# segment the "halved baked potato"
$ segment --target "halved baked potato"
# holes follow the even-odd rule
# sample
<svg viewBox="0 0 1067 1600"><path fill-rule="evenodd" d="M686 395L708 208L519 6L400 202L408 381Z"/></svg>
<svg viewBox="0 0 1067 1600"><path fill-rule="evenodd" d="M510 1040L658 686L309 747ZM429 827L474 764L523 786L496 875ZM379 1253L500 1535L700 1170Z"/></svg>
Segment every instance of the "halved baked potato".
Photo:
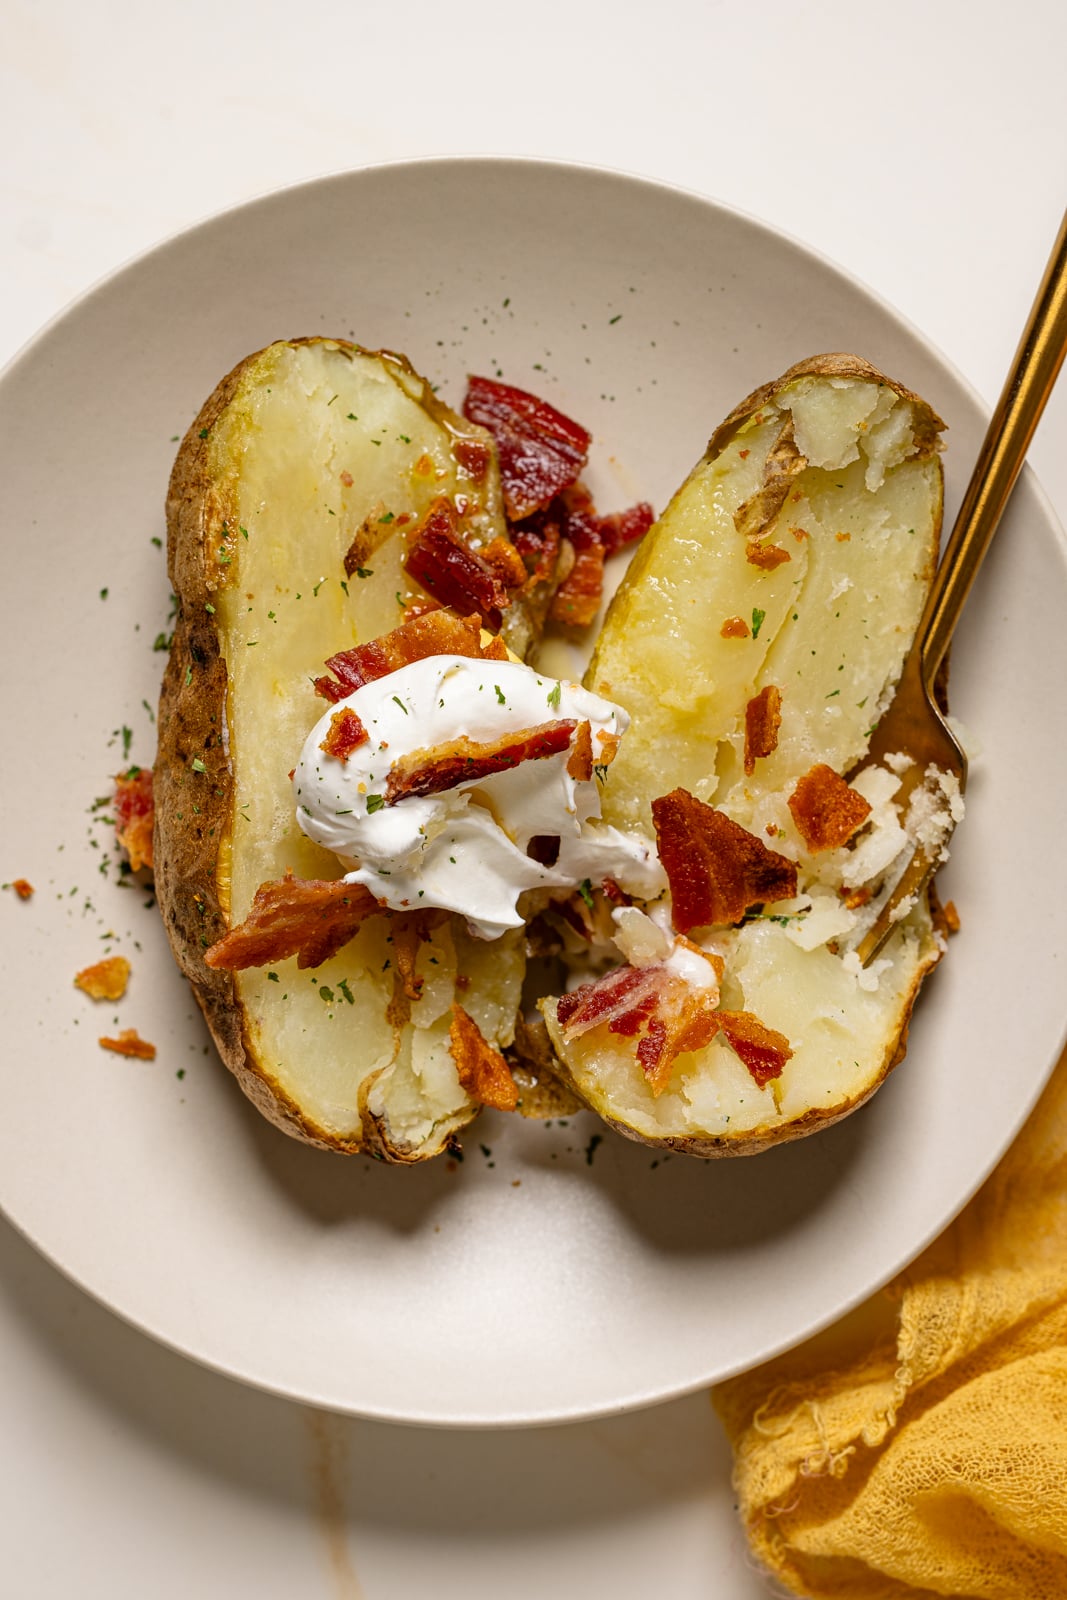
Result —
<svg viewBox="0 0 1067 1600"><path fill-rule="evenodd" d="M438 495L461 496L473 544L506 536L495 456L487 433L447 409L404 359L333 339L279 341L240 363L213 392L181 443L168 493L168 563L179 607L159 711L154 854L158 898L175 956L191 983L223 1059L257 1107L287 1132L321 1147L406 1162L432 1156L481 1109L461 1085L449 1041L456 998L491 1046L512 1040L524 966L521 934L508 934L489 945L470 936L462 919L442 914L407 943L407 961L397 960L398 920L371 915L351 941L320 966L301 969L293 958L234 973L207 965L206 950L245 916L261 883L284 879L337 880L344 867L297 828L288 774L323 708L311 681L329 656L395 628L418 591L405 573L398 527L419 518Z"/></svg>
<svg viewBox="0 0 1067 1600"><path fill-rule="evenodd" d="M622 949L638 972L712 958L715 974L689 1018L659 1023L650 983L634 978L622 1012L609 991L618 976L541 1006L566 1082L585 1104L626 1135L700 1156L749 1153L828 1125L868 1099L904 1051L909 1015L921 981L939 959L945 943L926 895L900 923L878 962L864 972L851 950L911 832L959 810L958 792L933 774L908 818L896 816L893 763L845 780L864 756L873 727L889 703L936 565L942 509L939 420L924 401L853 355L827 355L803 362L744 400L715 433L704 456L639 549L612 604L585 681L588 688L627 707L633 722L604 784L603 815L617 825L655 828L674 891L673 928L664 911L616 913ZM713 907L687 891L687 873L735 876L743 870L751 887ZM658 1056L651 1028L673 1026L674 1056ZM683 955L677 932L696 938Z"/></svg>

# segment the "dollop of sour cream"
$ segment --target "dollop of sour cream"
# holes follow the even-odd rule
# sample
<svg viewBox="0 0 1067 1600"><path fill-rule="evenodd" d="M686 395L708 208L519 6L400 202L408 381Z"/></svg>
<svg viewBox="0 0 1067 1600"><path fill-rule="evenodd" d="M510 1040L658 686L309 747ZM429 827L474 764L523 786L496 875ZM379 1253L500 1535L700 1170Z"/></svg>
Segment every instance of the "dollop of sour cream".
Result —
<svg viewBox="0 0 1067 1600"><path fill-rule="evenodd" d="M590 722L594 763L605 741L623 736L631 720L623 709L577 685L545 676L518 662L475 660L447 654L416 661L362 687L325 714L308 737L292 779L299 826L308 837L337 854L350 869L345 880L363 885L393 909L441 908L464 915L473 934L489 940L525 923L516 906L520 895L531 889L571 889L611 877L628 893L649 901L663 892L667 882L653 845L643 834L621 831L601 821L598 776L579 781L566 772L570 749L426 796L408 794L391 805L385 802L389 769L401 756L466 738L486 743L559 719ZM343 761L322 750L333 715L347 707L357 715L370 736ZM549 866L526 853L532 837L559 838L558 856Z"/></svg>

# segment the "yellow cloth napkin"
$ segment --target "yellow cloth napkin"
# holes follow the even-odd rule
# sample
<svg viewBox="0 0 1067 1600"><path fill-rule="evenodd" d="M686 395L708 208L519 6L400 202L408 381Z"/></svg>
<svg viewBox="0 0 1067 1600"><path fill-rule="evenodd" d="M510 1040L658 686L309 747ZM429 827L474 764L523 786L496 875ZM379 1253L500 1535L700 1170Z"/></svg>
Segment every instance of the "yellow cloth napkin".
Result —
<svg viewBox="0 0 1067 1600"><path fill-rule="evenodd" d="M1067 1600L1067 1051L1037 1107L1011 1150L953 1225L879 1297L832 1331L714 1390L714 1399L734 1448L741 1513L756 1556L782 1585L812 1600L915 1600L916 1596L980 1597L984 1600Z"/></svg>

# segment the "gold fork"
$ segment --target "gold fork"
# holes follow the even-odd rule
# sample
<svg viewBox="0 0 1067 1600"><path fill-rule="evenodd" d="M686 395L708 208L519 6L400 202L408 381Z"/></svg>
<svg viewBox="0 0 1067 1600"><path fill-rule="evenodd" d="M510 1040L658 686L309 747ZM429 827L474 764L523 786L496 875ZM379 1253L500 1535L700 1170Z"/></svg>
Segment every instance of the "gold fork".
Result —
<svg viewBox="0 0 1067 1600"><path fill-rule="evenodd" d="M965 602L1016 481L1032 437L1067 352L1067 219L1065 215L1006 381L992 417L891 704L873 734L868 753L858 770L898 752L912 758L895 797L904 815L912 793L923 785L927 767L933 765L958 779L962 792L967 776L967 758L935 702L933 685ZM947 833L932 849L919 843L856 948L861 964L870 964L915 896L919 896L942 859Z"/></svg>

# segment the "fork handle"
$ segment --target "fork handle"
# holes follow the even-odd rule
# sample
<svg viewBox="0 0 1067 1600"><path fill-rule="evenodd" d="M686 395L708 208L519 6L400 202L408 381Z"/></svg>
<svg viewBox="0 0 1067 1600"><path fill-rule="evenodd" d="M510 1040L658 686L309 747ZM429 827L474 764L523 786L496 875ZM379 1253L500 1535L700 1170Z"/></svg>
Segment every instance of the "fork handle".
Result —
<svg viewBox="0 0 1067 1600"><path fill-rule="evenodd" d="M1065 215L1008 376L988 428L917 631L917 638L923 681L929 693L960 614L1018 476L1034 432L1067 352L1067 219Z"/></svg>

